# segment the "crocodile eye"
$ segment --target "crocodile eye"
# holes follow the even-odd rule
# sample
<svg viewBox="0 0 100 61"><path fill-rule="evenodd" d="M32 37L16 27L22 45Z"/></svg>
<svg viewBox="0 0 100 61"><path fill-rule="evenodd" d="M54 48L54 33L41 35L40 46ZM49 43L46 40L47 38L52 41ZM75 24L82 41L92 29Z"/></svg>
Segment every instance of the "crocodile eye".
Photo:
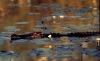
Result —
<svg viewBox="0 0 100 61"><path fill-rule="evenodd" d="M48 38L51 38L52 36L53 35L48 35Z"/></svg>

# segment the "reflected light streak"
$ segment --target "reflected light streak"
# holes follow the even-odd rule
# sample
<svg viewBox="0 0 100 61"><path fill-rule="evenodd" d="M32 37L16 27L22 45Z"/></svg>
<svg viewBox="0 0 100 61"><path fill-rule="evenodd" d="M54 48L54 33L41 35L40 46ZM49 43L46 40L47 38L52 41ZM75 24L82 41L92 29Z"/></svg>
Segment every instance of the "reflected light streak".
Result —
<svg viewBox="0 0 100 61"><path fill-rule="evenodd" d="M17 4L25 4L25 0L19 0L19 3ZM25 5L23 6L18 6L21 7L25 7Z"/></svg>
<svg viewBox="0 0 100 61"><path fill-rule="evenodd" d="M96 0L93 0L93 3L96 3Z"/></svg>
<svg viewBox="0 0 100 61"><path fill-rule="evenodd" d="M65 17L62 15L60 15L60 18L63 19Z"/></svg>
<svg viewBox="0 0 100 61"><path fill-rule="evenodd" d="M37 60L39 61L48 61L48 58L46 57L41 57L41 58Z"/></svg>
<svg viewBox="0 0 100 61"><path fill-rule="evenodd" d="M45 47L49 48L53 48L52 47L50 44L49 46L45 46Z"/></svg>
<svg viewBox="0 0 100 61"><path fill-rule="evenodd" d="M13 1L15 0L10 0Z"/></svg>
<svg viewBox="0 0 100 61"><path fill-rule="evenodd" d="M62 59L62 61L71 61L69 60L65 58L66 59Z"/></svg>
<svg viewBox="0 0 100 61"><path fill-rule="evenodd" d="M97 4L96 0L93 0L93 5L96 6L97 6ZM98 13L94 11L93 12L93 14L96 15ZM93 10L98 10L97 9L97 8L93 8Z"/></svg>
<svg viewBox="0 0 100 61"><path fill-rule="evenodd" d="M28 7L32 6L31 5L31 0L27 0L28 4Z"/></svg>
<svg viewBox="0 0 100 61"><path fill-rule="evenodd" d="M83 48L87 48L88 47L88 43L87 42L83 42L82 45Z"/></svg>
<svg viewBox="0 0 100 61"><path fill-rule="evenodd" d="M56 21L53 21L53 23L56 23Z"/></svg>
<svg viewBox="0 0 100 61"><path fill-rule="evenodd" d="M97 8L93 8L93 10L97 10Z"/></svg>
<svg viewBox="0 0 100 61"><path fill-rule="evenodd" d="M95 15L99 13L94 11L93 14Z"/></svg>
<svg viewBox="0 0 100 61"><path fill-rule="evenodd" d="M100 41L100 38L95 39L98 40Z"/></svg>
<svg viewBox="0 0 100 61"><path fill-rule="evenodd" d="M52 16L54 20L55 18L56 20L56 16Z"/></svg>
<svg viewBox="0 0 100 61"><path fill-rule="evenodd" d="M59 3L65 4L66 2L66 0L58 0Z"/></svg>
<svg viewBox="0 0 100 61"><path fill-rule="evenodd" d="M52 48L52 46L50 45L47 47Z"/></svg>
<svg viewBox="0 0 100 61"><path fill-rule="evenodd" d="M96 0L93 0L93 4L94 6L98 4L97 3Z"/></svg>
<svg viewBox="0 0 100 61"><path fill-rule="evenodd" d="M54 60L51 61L58 61L54 59Z"/></svg>
<svg viewBox="0 0 100 61"><path fill-rule="evenodd" d="M100 44L100 38L96 38L97 42L98 47Z"/></svg>

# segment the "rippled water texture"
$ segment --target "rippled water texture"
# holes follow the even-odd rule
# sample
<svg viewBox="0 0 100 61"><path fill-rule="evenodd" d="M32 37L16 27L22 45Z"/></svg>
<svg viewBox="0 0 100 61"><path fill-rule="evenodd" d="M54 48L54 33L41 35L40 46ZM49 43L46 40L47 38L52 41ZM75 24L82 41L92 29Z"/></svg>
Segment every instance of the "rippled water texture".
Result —
<svg viewBox="0 0 100 61"><path fill-rule="evenodd" d="M0 57L0 61L99 61L100 59L100 54L96 49L97 47L95 46L99 46L99 42L97 38L99 38L100 40L99 36L87 37L83 38L79 38L71 37L72 38L67 37L53 38L36 39L30 40L24 40L24 39L13 41L11 44L11 37L9 37L13 34L26 34L35 31L37 31L45 33L49 33L53 32L58 33L65 33L85 31L98 31L99 29L99 0L0 0ZM7 51L9 52L1 52L3 50ZM88 40L89 40L89 42L85 42ZM10 54L14 52L14 54ZM75 44L77 45L74 45Z"/></svg>

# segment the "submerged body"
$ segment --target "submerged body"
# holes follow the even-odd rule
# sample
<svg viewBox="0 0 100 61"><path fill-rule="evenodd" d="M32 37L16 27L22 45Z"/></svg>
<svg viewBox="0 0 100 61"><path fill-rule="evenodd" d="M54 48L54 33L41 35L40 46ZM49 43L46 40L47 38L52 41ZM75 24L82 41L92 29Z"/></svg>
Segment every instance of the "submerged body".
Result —
<svg viewBox="0 0 100 61"><path fill-rule="evenodd" d="M29 39L42 38L48 38L49 34L50 35L55 38L55 37L59 37L58 38L63 36L70 37L83 37L96 36L100 35L100 31L94 31L96 32L92 31L94 32L76 32L65 34L56 33L44 34L41 32L35 32L27 34L21 35L17 35L15 34L11 35L11 40L24 39Z"/></svg>

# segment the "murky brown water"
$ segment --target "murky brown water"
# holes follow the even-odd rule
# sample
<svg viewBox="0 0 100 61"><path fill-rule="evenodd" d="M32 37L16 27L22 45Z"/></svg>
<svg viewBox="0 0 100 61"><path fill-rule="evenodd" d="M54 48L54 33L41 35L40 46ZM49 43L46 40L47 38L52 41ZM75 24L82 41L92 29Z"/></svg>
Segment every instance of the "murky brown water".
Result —
<svg viewBox="0 0 100 61"><path fill-rule="evenodd" d="M10 0L0 0L0 32L6 32L6 29L5 31L4 27L9 26L15 26L20 29L22 30L16 32L16 34L24 34L26 32L33 32L33 29L36 24L39 24L35 22L37 20L43 16L46 15L44 16L49 16L50 14L51 13L55 11L51 9L48 10L44 10L43 8L36 8L32 7L40 4L51 4L55 3L62 4L66 4L66 7L73 6L78 6L79 9L84 7L85 6L98 6L99 4L99 0L14 0L13 2ZM0 50L14 50L15 52L19 52L20 54L20 56L16 58L17 57L12 58L12 61L97 61L98 59L98 58L85 55L82 56L81 52L79 51L75 51L73 55L73 57L74 58L70 59L65 58L67 59L57 60L53 60L47 57L30 57L26 55L34 48L51 47L53 47L58 44L56 43L55 43L48 45L42 45L27 43L9 43L9 40L6 40L6 44L0 46ZM46 22L48 21L44 22L49 24L54 22L55 21L57 23L69 23L74 24L80 26L80 25L89 24L92 22L98 22L98 20L94 19L83 21L85 20L81 21L80 22L78 18L67 19L67 18L65 19L56 19L52 21L48 22ZM67 27L62 27L58 25L54 24L56 25L51 27L51 28L55 28L54 29L59 31L67 29ZM17 3L21 4L25 4L24 6L16 7L12 6L10 7L11 6L6 6L6 4L19 4ZM24 22L26 21L30 23L30 24L23 25L15 24L15 23L20 21L24 21ZM39 12L42 14L34 15L28 15L28 12ZM86 14L89 14L91 16L95 14L98 14L98 12L94 11ZM76 13L72 12L67 12L66 11L67 15L73 16ZM84 43L84 45L86 48L90 48L92 47L88 45L91 43ZM72 43L69 41L67 42L63 42L66 44ZM3 58L5 59L6 57L1 57L0 61L2 61ZM11 44L16 44L15 46L11 46ZM86 31L84 30L78 30L81 31ZM95 10L96 10L96 8L92 9ZM14 11L11 10L14 9ZM93 45L95 46L94 43ZM96 30L98 30L97 28Z"/></svg>

